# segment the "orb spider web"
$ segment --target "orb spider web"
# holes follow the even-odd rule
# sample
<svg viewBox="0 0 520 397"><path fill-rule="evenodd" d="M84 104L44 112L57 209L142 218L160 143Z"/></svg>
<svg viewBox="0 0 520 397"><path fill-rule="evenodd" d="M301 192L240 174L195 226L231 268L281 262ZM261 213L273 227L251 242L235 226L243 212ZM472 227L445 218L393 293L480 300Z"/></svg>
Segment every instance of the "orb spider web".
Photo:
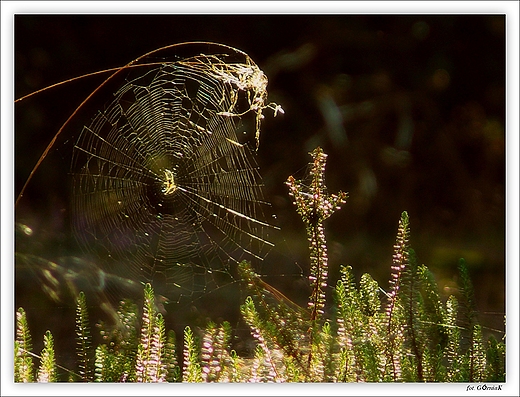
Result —
<svg viewBox="0 0 520 397"><path fill-rule="evenodd" d="M271 248L270 233L276 228L266 221L269 207L262 192L263 187L255 157L263 108L272 107L276 112L282 108L272 104L267 105L267 78L247 55L235 49L232 55L243 59L231 63L229 53L180 58L172 62L156 62L145 68L136 68L129 72L126 82L114 95L114 99L83 128L74 145L70 172L72 227L78 242L95 262L102 263L107 272L154 284L156 292L177 300L218 286L223 278L233 278L231 266L243 260L261 261ZM253 130L256 139L247 138Z"/></svg>

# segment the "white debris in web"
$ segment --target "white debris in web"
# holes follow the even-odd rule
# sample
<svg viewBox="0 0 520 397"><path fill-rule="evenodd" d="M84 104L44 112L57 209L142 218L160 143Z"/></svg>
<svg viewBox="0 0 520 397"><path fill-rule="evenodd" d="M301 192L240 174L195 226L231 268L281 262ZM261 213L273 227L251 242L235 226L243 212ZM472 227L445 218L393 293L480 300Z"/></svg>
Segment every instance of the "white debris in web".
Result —
<svg viewBox="0 0 520 397"><path fill-rule="evenodd" d="M225 63L217 57L211 56L201 56L201 60L205 58L210 66L209 71L215 79L221 80L225 84L235 87L238 91L231 91L231 99L230 108L217 114L229 117L239 117L250 111L256 113L256 125L255 136L257 149L259 145L261 121L264 117L263 110L268 108L273 110L275 117L279 114L285 114L281 105L274 103L267 103L267 92L268 78L261 69L248 58L245 63ZM246 93L248 98L249 108L239 113L235 113L233 110L237 104L240 91Z"/></svg>

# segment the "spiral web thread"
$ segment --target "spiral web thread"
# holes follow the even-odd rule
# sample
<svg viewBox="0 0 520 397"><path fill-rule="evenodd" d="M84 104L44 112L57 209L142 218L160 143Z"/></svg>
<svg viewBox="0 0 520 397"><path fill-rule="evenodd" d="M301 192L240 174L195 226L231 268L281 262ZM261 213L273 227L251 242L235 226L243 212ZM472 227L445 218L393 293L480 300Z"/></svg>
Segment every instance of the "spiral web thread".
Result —
<svg viewBox="0 0 520 397"><path fill-rule="evenodd" d="M249 130L254 130L257 147L263 108L271 107L277 111L281 108L265 104L267 79L260 69L247 57L240 63L226 63L225 55L199 55L194 57L164 64L150 68L127 81L114 95L113 101L95 116L90 125L84 127L74 146L71 170L73 228L79 242L96 262L101 263L109 272L143 282L151 280L156 291L174 299L204 291L232 278L232 265L242 260L261 261L273 245L268 236L275 228L266 221L266 212L269 208L263 197L261 180L254 154L247 142L247 118L252 119Z"/></svg>

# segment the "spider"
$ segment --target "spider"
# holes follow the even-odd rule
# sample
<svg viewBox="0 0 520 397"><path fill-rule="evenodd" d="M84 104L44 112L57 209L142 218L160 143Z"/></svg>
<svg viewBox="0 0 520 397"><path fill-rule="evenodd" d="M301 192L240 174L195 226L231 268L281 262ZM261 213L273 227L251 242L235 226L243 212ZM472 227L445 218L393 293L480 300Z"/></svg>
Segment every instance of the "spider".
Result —
<svg viewBox="0 0 520 397"><path fill-rule="evenodd" d="M174 181L174 177L173 172L167 169L165 171L165 178L163 182L162 194L166 195L170 195L176 191L177 190L177 186Z"/></svg>

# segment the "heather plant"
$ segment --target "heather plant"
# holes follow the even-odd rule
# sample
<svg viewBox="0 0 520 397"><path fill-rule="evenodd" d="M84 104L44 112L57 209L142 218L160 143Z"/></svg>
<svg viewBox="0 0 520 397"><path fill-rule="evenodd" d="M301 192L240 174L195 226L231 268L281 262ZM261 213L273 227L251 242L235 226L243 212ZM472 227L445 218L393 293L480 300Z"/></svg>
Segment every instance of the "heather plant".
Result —
<svg viewBox="0 0 520 397"><path fill-rule="evenodd" d="M328 194L324 179L326 154L318 147L311 154L309 181L298 181L290 177L287 182L298 212L306 226L310 255L309 284L312 290L307 307L300 307L261 278L247 261L240 262L238 269L249 295L241 305L241 314L249 329L256 346L253 356L241 356L231 348L232 327L226 321L221 324L209 323L201 330L187 326L184 330L182 344L178 346L174 332L166 330L163 316L157 309L155 293L150 283L144 287L144 303L141 312L134 303L124 299L117 311L118 327L101 326L104 343L93 348L85 293L78 294L76 305L77 370L69 372L69 379L59 379L52 334L48 331L44 337L44 348L40 355L32 354L31 339L25 311L21 308L17 311L14 372L16 382L52 382L60 380L108 382L505 382L505 341L498 341L492 336L484 340L474 301L473 288L465 261L461 259L458 265L460 276L459 294L450 296L445 302L441 299L434 275L425 265L419 265L410 243L410 221L407 211L401 214L397 230L389 286L385 291L370 274L363 274L357 284L351 266L342 266L339 280L330 288L324 221L346 201L346 193ZM327 291L332 291L333 300L326 300ZM35 356L40 363L36 371L34 364Z"/></svg>

